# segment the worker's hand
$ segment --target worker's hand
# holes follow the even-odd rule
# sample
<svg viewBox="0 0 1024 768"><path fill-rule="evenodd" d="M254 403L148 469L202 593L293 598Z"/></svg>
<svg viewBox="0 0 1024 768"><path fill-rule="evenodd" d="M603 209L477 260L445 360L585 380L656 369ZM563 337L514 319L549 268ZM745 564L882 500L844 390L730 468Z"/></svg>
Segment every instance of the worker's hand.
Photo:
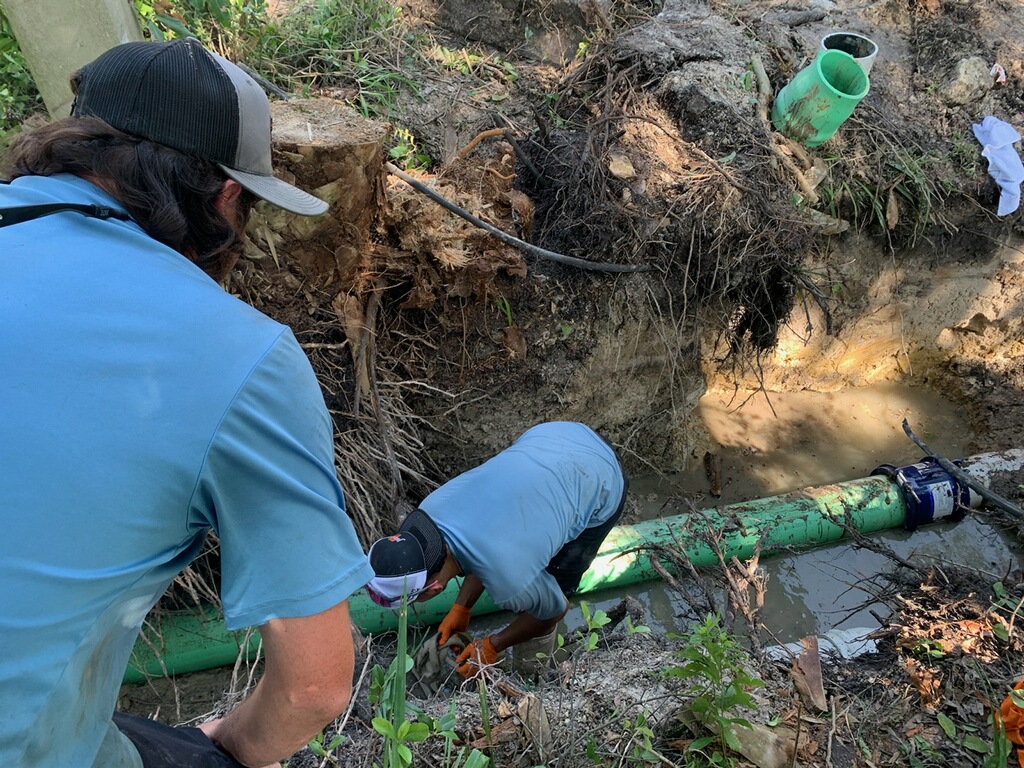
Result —
<svg viewBox="0 0 1024 768"><path fill-rule="evenodd" d="M491 636L487 636L481 641L475 641L469 644L456 659L456 663L460 665L455 670L467 680L476 676L483 667L492 665L497 661L499 653L494 647L491 640Z"/></svg>
<svg viewBox="0 0 1024 768"><path fill-rule="evenodd" d="M465 632L469 627L471 612L470 608L455 603L452 606L448 613L439 626L438 631L438 645L444 645L454 633L461 632Z"/></svg>

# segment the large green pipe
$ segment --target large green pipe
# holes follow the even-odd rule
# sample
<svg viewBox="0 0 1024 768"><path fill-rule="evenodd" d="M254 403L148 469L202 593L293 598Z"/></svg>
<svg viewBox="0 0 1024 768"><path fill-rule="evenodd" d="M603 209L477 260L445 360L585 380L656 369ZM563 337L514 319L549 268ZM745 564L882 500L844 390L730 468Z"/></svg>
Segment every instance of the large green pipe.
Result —
<svg viewBox="0 0 1024 768"><path fill-rule="evenodd" d="M610 532L591 568L584 575L579 592L586 593L660 578L645 548L652 545L683 550L695 566L714 566L720 557L701 537L709 532L718 538L725 558L748 559L759 545L762 556L794 548L816 547L845 537L847 523L864 534L903 526L908 511L900 487L887 476L874 476L840 484L812 487L777 496L703 511L700 515L685 514L616 527ZM246 632L228 632L214 608L203 614L189 612L164 615L151 643L139 639L124 682L141 682L148 676L173 675L235 663L245 642ZM374 604L362 589L350 598L351 620L365 633L377 633L397 628L397 613ZM413 604L410 616L411 625L430 625L444 617L457 594L458 586L454 579L442 594L428 603ZM474 609L475 616L499 609L485 594ZM256 631L250 633L247 649L254 657L260 639Z"/></svg>

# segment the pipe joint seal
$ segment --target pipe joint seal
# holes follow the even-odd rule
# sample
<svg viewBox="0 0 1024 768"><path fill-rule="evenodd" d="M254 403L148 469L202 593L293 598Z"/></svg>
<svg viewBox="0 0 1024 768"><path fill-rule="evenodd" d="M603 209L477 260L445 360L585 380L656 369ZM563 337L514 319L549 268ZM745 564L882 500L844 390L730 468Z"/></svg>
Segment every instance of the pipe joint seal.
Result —
<svg viewBox="0 0 1024 768"><path fill-rule="evenodd" d="M969 487L959 481L943 469L933 457L925 457L918 463L899 467L887 464L881 465L872 471L870 475L886 475L898 485L904 497L906 511L904 530L913 531L919 526L934 522L937 516L945 516L953 522L959 522L976 503ZM953 461L956 466L962 466L962 461Z"/></svg>

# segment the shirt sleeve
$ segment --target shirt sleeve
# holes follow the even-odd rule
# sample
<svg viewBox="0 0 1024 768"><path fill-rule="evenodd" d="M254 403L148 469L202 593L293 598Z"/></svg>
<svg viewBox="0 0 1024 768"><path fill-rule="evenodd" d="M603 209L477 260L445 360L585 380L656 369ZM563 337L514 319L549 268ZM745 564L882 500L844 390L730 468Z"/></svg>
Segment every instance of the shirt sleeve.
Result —
<svg viewBox="0 0 1024 768"><path fill-rule="evenodd" d="M290 618L314 615L345 600L374 576L345 508L344 495L334 469L333 429L315 373L291 332L286 330L256 365L228 409L212 440L192 508L219 534L221 559L221 595L228 629L260 625L274 618Z"/></svg>
<svg viewBox="0 0 1024 768"><path fill-rule="evenodd" d="M538 619L545 620L559 616L564 612L566 605L566 599L555 578L545 570L542 570L524 589L512 598L498 604L501 608L517 613L528 613Z"/></svg>

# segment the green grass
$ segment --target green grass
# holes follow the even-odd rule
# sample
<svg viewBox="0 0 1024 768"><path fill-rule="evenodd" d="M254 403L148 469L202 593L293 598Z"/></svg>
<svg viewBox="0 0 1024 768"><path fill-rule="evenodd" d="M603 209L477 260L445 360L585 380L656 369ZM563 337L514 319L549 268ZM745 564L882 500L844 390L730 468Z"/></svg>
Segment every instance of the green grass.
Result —
<svg viewBox="0 0 1024 768"><path fill-rule="evenodd" d="M400 7L383 0L316 0L297 6L281 19L267 26L254 52L252 65L287 90L300 91L326 86L349 86L355 90L350 102L366 116L387 114L401 90L415 91L415 84L401 72L402 57L407 45L406 35L400 23Z"/></svg>
<svg viewBox="0 0 1024 768"><path fill-rule="evenodd" d="M271 20L264 0L133 0L145 37L159 41L191 36L228 59L250 66L288 92L300 95L323 86L348 87L352 94L348 99L364 116L387 115L400 91L415 91L415 85L401 70L403 52L413 50L400 23L400 7L384 0L307 0L294 6L285 16ZM20 48L0 6L0 148L26 118L43 108L42 100L23 59Z"/></svg>
<svg viewBox="0 0 1024 768"><path fill-rule="evenodd" d="M10 25L0 5L0 148L6 145L12 135L23 121L31 115L43 109L42 99L28 70Z"/></svg>

